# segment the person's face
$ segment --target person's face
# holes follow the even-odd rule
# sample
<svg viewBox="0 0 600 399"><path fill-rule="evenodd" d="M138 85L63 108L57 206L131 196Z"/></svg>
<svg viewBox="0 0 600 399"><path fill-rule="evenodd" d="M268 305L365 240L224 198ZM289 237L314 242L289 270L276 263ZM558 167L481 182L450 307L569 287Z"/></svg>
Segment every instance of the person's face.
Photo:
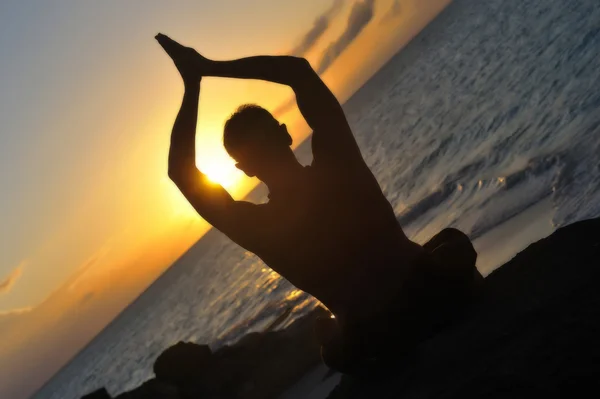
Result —
<svg viewBox="0 0 600 399"><path fill-rule="evenodd" d="M287 150L289 146L288 141L289 135L283 124L275 131L246 132L248 139L237 148L230 152L231 157L236 161L236 167L250 177L260 177L277 167L277 160L280 159L279 153Z"/></svg>

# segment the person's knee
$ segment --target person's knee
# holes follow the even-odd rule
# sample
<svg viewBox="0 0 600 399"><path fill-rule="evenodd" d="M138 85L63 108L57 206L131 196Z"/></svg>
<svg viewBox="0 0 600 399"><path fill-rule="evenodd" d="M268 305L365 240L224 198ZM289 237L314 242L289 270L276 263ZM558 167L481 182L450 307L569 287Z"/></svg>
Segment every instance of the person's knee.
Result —
<svg viewBox="0 0 600 399"><path fill-rule="evenodd" d="M471 241L468 236L459 230L454 228L446 228L439 233L424 245L425 250L434 257L436 261L440 262L448 268L457 271L461 270L471 273L476 264L477 254Z"/></svg>

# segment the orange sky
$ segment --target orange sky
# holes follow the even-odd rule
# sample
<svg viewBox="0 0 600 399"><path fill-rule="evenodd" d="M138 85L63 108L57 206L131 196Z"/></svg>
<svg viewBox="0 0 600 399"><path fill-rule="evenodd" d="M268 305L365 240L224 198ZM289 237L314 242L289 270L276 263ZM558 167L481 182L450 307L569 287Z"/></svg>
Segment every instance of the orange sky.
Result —
<svg viewBox="0 0 600 399"><path fill-rule="evenodd" d="M91 4L72 1L54 8L40 2L38 11L26 6L9 6L1 21L20 43L7 47L12 64L3 70L14 72L1 82L24 82L10 93L1 90L7 126L15 127L14 138L3 141L4 159L15 153L22 164L18 178L19 199L0 203L6 230L0 273L0 369L10 364L11 373L0 373L0 397L26 397L69 359L209 228L193 211L165 174L170 130L180 104L183 89L177 70L152 38L159 30L217 60L258 54L287 54L332 2L308 1L302 7L295 2L266 1L250 10L257 19L247 19L223 13L225 8L249 6L241 0L229 0L211 5L185 4L174 10L141 2ZM377 0L373 19L322 77L343 102L355 90L450 1L446 0L400 0L397 14L393 14L395 0ZM231 164L221 144L222 123L240 103L255 102L273 110L291 98L290 89L263 82L205 79L202 86L197 145L198 168L223 180L236 198L241 199L257 182L241 176ZM344 1L327 30L306 57L316 66L324 49L344 31L349 13L356 1ZM283 116L298 144L307 137L308 132L295 109Z"/></svg>

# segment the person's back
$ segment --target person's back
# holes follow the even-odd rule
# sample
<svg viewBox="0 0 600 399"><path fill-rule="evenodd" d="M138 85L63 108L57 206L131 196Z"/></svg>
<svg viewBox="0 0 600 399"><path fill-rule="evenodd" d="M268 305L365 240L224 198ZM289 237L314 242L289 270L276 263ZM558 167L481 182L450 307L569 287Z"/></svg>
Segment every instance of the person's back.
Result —
<svg viewBox="0 0 600 399"><path fill-rule="evenodd" d="M369 308L382 298L383 291L411 260L407 249L407 240L399 226L392 209L366 165L356 165L355 170L347 170L345 174L334 173L316 163L304 169L304 176L285 192L271 195L269 201L265 206L265 217L258 229L271 229L268 234L261 234L261 239L248 247L271 267L299 288L311 293L324 303L338 316L350 309L357 312L360 307Z"/></svg>

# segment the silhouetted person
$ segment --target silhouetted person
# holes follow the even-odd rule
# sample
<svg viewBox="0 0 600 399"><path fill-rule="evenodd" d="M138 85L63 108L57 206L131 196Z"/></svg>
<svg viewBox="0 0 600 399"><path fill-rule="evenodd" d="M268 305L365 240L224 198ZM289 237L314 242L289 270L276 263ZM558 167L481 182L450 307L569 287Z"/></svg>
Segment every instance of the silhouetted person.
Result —
<svg viewBox="0 0 600 399"><path fill-rule="evenodd" d="M417 334L414 326L403 323L408 312L418 313L419 295L436 291L437 287L428 287L421 270L434 269L429 251L409 240L402 230L389 203L362 157L340 104L305 59L288 56L259 56L230 61L213 61L159 33L156 38L173 60L183 79L185 90L183 101L172 132L168 174L183 194L202 217L238 244L257 255L269 266L299 288L316 297L336 315L336 321L324 321L317 327L324 344L324 359L331 366L349 372L350 365L381 351L383 343L393 341L407 347ZM267 185L270 193L268 203L259 205L233 199L223 188L212 183L197 168L195 162L195 139L201 78L206 76L264 80L290 86L295 94L299 109L313 131L312 142L313 164L304 168L297 160L291 148L292 139L285 125L280 123L266 110L255 105L243 105L225 123L223 142L226 150L246 175L255 176ZM476 274L475 254L467 237L465 259L453 273L464 275L470 284Z"/></svg>

